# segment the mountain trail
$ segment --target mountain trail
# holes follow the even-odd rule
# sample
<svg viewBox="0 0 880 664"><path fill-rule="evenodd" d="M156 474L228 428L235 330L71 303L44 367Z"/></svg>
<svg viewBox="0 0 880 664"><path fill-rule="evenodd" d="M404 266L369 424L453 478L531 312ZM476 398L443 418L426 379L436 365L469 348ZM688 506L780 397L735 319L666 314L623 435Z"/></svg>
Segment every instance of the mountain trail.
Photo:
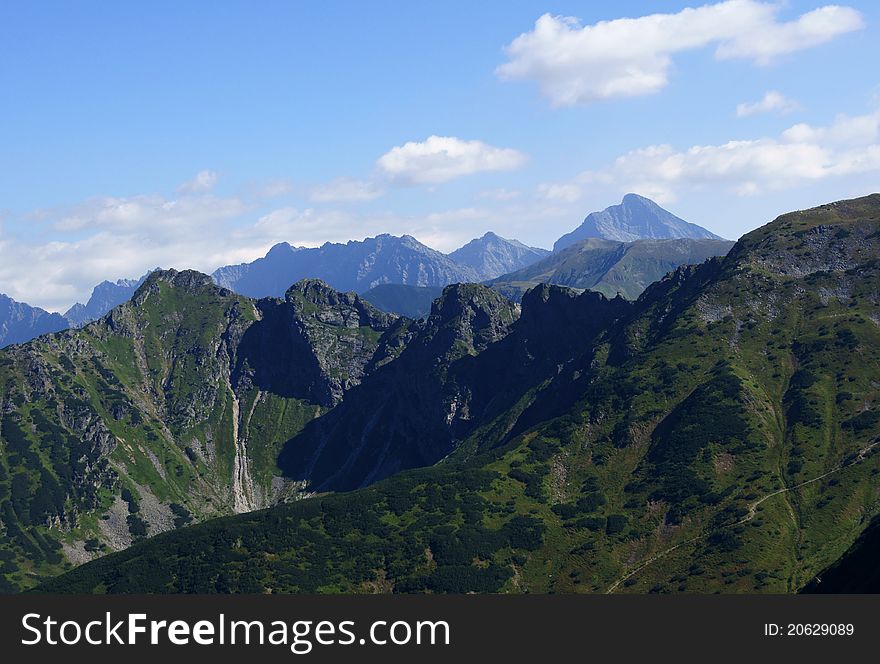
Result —
<svg viewBox="0 0 880 664"><path fill-rule="evenodd" d="M842 463L831 470L820 475L792 486L777 490L767 494L750 505L747 515L736 521L688 539L666 549L651 557L615 581L605 592L609 594L614 593L621 584L654 563L680 548L707 538L713 533L742 525L749 522L756 516L758 507L767 500L775 496L787 493L821 480L829 476L863 461L874 447L880 444L880 438L860 450L856 457L847 463Z"/></svg>

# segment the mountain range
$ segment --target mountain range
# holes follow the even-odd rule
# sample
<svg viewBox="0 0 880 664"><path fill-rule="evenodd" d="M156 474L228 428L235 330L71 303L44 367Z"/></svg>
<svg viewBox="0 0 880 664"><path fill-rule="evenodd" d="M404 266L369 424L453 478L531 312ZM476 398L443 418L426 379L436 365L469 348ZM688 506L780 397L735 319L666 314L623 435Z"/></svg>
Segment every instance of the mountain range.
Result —
<svg viewBox="0 0 880 664"><path fill-rule="evenodd" d="M430 309L430 303L442 287L450 283L487 281L516 272L548 256L548 250L529 247L515 240L509 240L489 232L447 255L425 246L410 236L397 237L386 235L340 244L328 243L318 248L293 247L286 243L277 244L264 257L253 262L218 268L212 276L219 285L251 297L282 296L291 283L303 278L319 278L338 290L365 293L375 287L390 284L412 287L380 290L375 294L377 307L390 306L389 311L420 318ZM8 342L0 336L0 345L26 341L45 332L80 326L99 318L131 297L145 279L145 275L138 279L120 279L115 282L105 281L97 285L86 304L76 303L65 312L66 325L51 313L30 327L23 309L10 306L0 309L0 329L7 329ZM697 229L696 235L710 237L711 233L686 222L664 226L665 220L675 217L650 201L634 195L627 195L620 207L628 209L634 205L642 210L642 226L625 225L634 214L623 215L619 224L616 215L594 232L614 236L644 232L646 237L678 237L679 226ZM634 298L649 282L662 276L664 266L669 270L681 264L681 251L672 251L669 257L659 257L660 263L647 270L638 270L632 283L617 273L619 290ZM590 279L577 279L569 276L570 280L587 283ZM36 322L40 310L34 309L32 317ZM517 298L522 291L508 288ZM503 279L498 283L508 283L511 279ZM652 221L646 218L651 215L657 218Z"/></svg>
<svg viewBox="0 0 880 664"><path fill-rule="evenodd" d="M97 322L0 351L1 454L0 515L8 536L0 544L4 588L72 592L790 592L800 590L842 557L877 515L880 352L880 194L783 216L740 239L727 255L675 270L632 300L547 284L537 285L516 304L484 285L448 285L423 321L381 313L354 293L341 293L316 280L299 281L280 298L249 299L214 284L206 274L153 272L128 302Z"/></svg>
<svg viewBox="0 0 880 664"><path fill-rule="evenodd" d="M519 242L504 239L490 232L447 256L406 235L398 237L385 234L359 241L350 241L344 244L327 243L318 248L293 247L286 243L275 245L265 256L251 263L222 267L213 273L214 280L222 286L251 297L280 296L292 282L307 278L317 278L342 291L364 292L380 284L396 284L434 288L453 283L478 282L524 266L546 255L548 251L526 247Z"/></svg>

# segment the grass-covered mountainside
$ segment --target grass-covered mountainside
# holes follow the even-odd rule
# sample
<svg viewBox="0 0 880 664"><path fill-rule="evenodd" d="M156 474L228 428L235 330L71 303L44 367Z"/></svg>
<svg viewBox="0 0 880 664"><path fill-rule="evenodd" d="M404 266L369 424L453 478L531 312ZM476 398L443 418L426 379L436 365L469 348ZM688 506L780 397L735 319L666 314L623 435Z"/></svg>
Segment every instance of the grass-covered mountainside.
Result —
<svg viewBox="0 0 880 664"><path fill-rule="evenodd" d="M129 302L84 328L51 335L0 352L0 582L4 590L29 587L43 577L151 535L214 516L256 509L299 494L303 487L280 476L276 458L283 445L310 420L338 403L344 393L396 351L384 342L398 318L380 312L353 294L339 294L317 281L302 281L289 289L284 299L250 300L215 286L208 276L193 272L152 272Z"/></svg>
<svg viewBox="0 0 880 664"><path fill-rule="evenodd" d="M422 327L405 322L395 333L403 351L367 375L335 408L308 426L285 449L291 473L330 458L341 469L347 458L388 469L392 455L417 449L432 466L405 471L353 492L323 495L249 514L222 518L157 536L43 583L42 590L72 592L794 592L843 555L880 511L880 194L785 215L742 238L727 256L679 270L648 288L636 302L543 285L525 296L519 318L488 290L474 286L449 288ZM371 480L329 466L323 488L348 488ZM398 365L409 367L405 382L385 381Z"/></svg>
<svg viewBox="0 0 880 664"><path fill-rule="evenodd" d="M715 256L723 256L734 246L733 242L717 239L645 239L628 242L621 242L591 237L566 247L527 267L488 281L487 285L512 299L519 300L525 292L541 283L557 284L577 289L589 289L613 297L618 294L628 299L636 299L648 286L682 265L697 264Z"/></svg>

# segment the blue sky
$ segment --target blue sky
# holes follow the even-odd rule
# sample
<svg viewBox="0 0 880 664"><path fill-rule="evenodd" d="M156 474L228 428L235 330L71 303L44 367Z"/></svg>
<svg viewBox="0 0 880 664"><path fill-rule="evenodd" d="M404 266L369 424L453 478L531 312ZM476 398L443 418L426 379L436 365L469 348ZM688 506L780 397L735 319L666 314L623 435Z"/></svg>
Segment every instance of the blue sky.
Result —
<svg viewBox="0 0 880 664"><path fill-rule="evenodd" d="M593 210L605 208L630 190L653 197L674 213L732 239L786 211L880 190L880 33L880 4L861 0L828 9L822 2L735 0L723 3L651 2L371 2L167 2L133 3L3 2L0 12L0 292L56 311L85 298L96 281L136 275L155 265L211 270L221 264L254 259L277 241L314 245L384 233L408 233L446 252L489 230L546 248Z"/></svg>

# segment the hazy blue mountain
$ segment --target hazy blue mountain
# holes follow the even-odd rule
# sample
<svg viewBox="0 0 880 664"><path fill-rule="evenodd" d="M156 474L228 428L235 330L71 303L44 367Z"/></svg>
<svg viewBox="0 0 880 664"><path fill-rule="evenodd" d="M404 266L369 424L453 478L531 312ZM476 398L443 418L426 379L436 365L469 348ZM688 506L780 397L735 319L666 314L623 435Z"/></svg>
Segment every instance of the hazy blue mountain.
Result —
<svg viewBox="0 0 880 664"><path fill-rule="evenodd" d="M522 268L533 263L550 254L548 250L526 246L520 241L503 238L492 232L488 232L480 238L472 240L462 247L450 253L449 257L458 263L469 267L476 271L481 280L487 280Z"/></svg>
<svg viewBox="0 0 880 664"><path fill-rule="evenodd" d="M422 287L399 284L380 284L361 294L362 298L380 310L390 313L395 313L413 319L425 318L430 312L433 301L440 296L443 290L441 287Z"/></svg>
<svg viewBox="0 0 880 664"><path fill-rule="evenodd" d="M559 251L579 241L589 238L600 238L622 242L629 242L641 239L675 239L679 238L702 239L724 239L697 225L687 222L674 215L647 198L632 193L624 196L622 203L588 215L579 227L558 239L554 246L553 251Z"/></svg>
<svg viewBox="0 0 880 664"><path fill-rule="evenodd" d="M87 304L75 303L64 315L73 327L80 327L103 316L115 307L129 300L151 272L148 272L138 279L120 279L115 282L103 281L94 288Z"/></svg>
<svg viewBox="0 0 880 664"><path fill-rule="evenodd" d="M400 237L383 234L363 241L350 241L346 243L327 243L317 248L295 248L286 243L276 244L265 256L251 263L218 268L212 275L217 284L241 294L253 297L282 296L291 284L306 278L320 279L339 291L364 292L379 284L394 283L425 287L436 287L458 282L473 282L481 280L476 271L425 245L408 235Z"/></svg>
<svg viewBox="0 0 880 664"><path fill-rule="evenodd" d="M62 316L56 313L50 313L40 308L16 301L3 294L0 294L0 348L8 345L26 342L45 333L61 331L69 327L67 320Z"/></svg>
<svg viewBox="0 0 880 664"><path fill-rule="evenodd" d="M651 284L682 265L698 264L714 256L724 256L735 244L727 240L695 239L640 240L632 242L620 242L592 237L558 251L535 263L522 269L486 282L492 288L512 299L519 300L527 290L541 283L553 284L598 291L611 298L618 294L628 299L635 299Z"/></svg>

